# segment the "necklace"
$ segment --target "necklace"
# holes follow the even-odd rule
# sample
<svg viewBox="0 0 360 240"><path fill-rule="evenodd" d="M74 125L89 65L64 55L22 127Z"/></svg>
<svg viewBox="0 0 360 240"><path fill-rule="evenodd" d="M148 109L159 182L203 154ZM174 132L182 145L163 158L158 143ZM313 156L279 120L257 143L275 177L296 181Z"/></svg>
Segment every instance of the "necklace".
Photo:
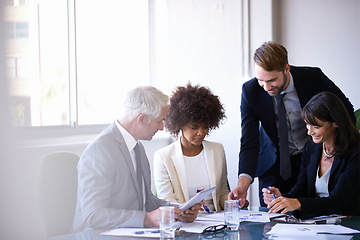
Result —
<svg viewBox="0 0 360 240"><path fill-rule="evenodd" d="M324 143L322 143L323 147L323 151L324 155L328 158L331 158L335 155L331 154L327 154L325 148Z"/></svg>

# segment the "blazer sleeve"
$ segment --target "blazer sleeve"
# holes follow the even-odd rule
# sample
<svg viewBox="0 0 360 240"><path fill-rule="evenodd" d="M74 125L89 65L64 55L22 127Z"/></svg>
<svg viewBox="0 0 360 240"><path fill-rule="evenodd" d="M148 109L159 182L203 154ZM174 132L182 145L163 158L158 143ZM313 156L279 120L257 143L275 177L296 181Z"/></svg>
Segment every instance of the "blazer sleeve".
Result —
<svg viewBox="0 0 360 240"><path fill-rule="evenodd" d="M241 113L241 127L242 131L241 142L241 148L239 156L239 163L238 174L245 173L254 178L257 167L259 151L259 120L256 115L249 101L248 93L244 83L242 88L241 103L240 109Z"/></svg>
<svg viewBox="0 0 360 240"><path fill-rule="evenodd" d="M173 188L169 174L166 164L165 165L166 158L170 157L171 159L171 156L167 156L167 154L165 154L158 150L154 154L153 165L154 163L154 172L155 184L157 195L159 198L167 201L173 203L179 203L179 199L176 198L176 195Z"/></svg>

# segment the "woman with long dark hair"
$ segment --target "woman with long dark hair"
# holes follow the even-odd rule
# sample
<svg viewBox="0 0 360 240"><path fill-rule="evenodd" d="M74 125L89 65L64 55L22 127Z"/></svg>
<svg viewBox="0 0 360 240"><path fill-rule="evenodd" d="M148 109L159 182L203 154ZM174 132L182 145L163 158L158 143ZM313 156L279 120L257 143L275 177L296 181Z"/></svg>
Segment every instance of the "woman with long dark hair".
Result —
<svg viewBox="0 0 360 240"><path fill-rule="evenodd" d="M285 213L289 211L294 211L295 217L304 219L322 215L332 214L353 215L360 215L360 134L351 120L342 101L335 95L329 92L322 92L313 97L302 110L302 115L308 130L308 134L313 138L305 146L303 152L300 173L296 184L289 193L283 194L275 187L263 188L264 201L268 206L270 212L278 212Z"/></svg>

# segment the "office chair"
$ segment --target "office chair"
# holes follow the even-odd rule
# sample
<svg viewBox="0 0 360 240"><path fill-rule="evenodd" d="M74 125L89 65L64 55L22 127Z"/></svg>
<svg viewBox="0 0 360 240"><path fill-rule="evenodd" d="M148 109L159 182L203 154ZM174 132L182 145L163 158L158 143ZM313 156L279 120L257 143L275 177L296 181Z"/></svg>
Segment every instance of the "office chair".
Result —
<svg viewBox="0 0 360 240"><path fill-rule="evenodd" d="M54 152L46 155L42 160L40 167L39 190L40 206L45 227L46 235L48 237L70 233L75 212L77 196L77 164L80 158L76 154L69 152Z"/></svg>

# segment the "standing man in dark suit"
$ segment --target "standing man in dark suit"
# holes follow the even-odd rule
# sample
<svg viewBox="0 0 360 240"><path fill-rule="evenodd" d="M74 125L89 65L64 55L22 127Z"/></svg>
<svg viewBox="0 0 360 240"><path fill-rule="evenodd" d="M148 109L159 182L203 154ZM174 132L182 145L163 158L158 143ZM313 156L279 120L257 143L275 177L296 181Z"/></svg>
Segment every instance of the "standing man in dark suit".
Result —
<svg viewBox="0 0 360 240"><path fill-rule="evenodd" d="M266 206L263 201L261 189L270 186L277 186L281 192L289 192L296 182L299 173L302 150L306 142L310 140L304 123L301 118L301 110L312 97L318 93L324 91L332 92L343 101L354 124L355 118L353 106L342 92L319 68L311 67L297 67L289 65L287 51L284 46L270 41L261 45L254 53L255 73L256 77L243 84L241 102L241 124L242 132L239 159L239 174L238 185L229 195L229 199L240 199L240 203L244 203L249 187L255 177L259 177L259 196L261 206Z"/></svg>

